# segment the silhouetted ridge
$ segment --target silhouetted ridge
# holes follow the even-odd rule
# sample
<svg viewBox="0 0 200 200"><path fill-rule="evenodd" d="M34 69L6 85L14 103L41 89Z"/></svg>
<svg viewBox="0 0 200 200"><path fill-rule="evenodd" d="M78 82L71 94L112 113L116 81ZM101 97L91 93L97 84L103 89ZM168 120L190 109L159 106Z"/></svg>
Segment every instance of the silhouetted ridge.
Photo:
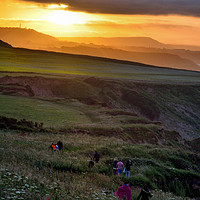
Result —
<svg viewBox="0 0 200 200"><path fill-rule="evenodd" d="M13 47L11 45L1 40L0 41L0 47L10 47L8 48Z"/></svg>
<svg viewBox="0 0 200 200"><path fill-rule="evenodd" d="M49 35L44 34L36 31L32 29L18 28L13 28L0 27L0 39L7 42L13 46L14 47L36 48L41 48L45 45L50 46L54 43L58 42L59 41L55 38Z"/></svg>

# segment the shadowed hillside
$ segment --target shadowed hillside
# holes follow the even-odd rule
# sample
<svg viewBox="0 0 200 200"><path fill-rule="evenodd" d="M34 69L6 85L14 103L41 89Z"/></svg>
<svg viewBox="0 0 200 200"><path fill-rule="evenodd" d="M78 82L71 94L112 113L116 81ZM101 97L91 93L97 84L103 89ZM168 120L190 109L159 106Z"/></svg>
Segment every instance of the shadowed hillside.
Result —
<svg viewBox="0 0 200 200"><path fill-rule="evenodd" d="M13 47L11 45L1 40L0 41L0 47L7 47L5 48Z"/></svg>
<svg viewBox="0 0 200 200"><path fill-rule="evenodd" d="M191 70L200 71L200 67L192 61L190 61L196 58L194 58L195 54L193 57L188 55L188 54L185 55L185 59L183 54L178 55L177 56L175 52L169 50L168 52L162 52L162 51L158 49L157 52L151 52L151 48L148 52L131 52L123 50L110 48L102 47L79 46L78 46L74 47L63 47L59 49L60 48L52 48L53 51L63 52L66 53L70 53L86 55L97 56L118 59L131 61L138 62L146 64L159 66L164 67L169 67L179 69L187 69ZM189 59L192 58L191 60Z"/></svg>
<svg viewBox="0 0 200 200"><path fill-rule="evenodd" d="M200 125L200 106L200 85L196 85L190 84L182 86L182 85L161 84L149 83L141 83L128 80L127 81L123 80L105 79L94 77L86 78L88 77L71 77L62 79L35 77L24 77L26 76L12 77L7 76L0 79L0 93L6 95L18 95L27 97L42 98L55 98L74 99L86 105L94 105L112 109L120 109L129 111L153 121L161 121L167 129L178 131L184 139L191 139L199 137ZM130 119L130 124L135 122Z"/></svg>

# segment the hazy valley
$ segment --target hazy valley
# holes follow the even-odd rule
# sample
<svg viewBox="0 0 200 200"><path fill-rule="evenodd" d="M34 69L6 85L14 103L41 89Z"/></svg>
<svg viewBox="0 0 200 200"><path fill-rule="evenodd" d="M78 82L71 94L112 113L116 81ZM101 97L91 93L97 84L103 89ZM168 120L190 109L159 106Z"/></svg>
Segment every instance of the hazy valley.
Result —
<svg viewBox="0 0 200 200"><path fill-rule="evenodd" d="M147 37L133 37L99 38L95 38L89 37L81 38L77 37L59 38L57 39L51 36L43 34L31 29L9 28L0 28L0 39L10 44L15 47L20 47L25 48L36 49L60 52L78 54L87 55L110 58L121 60L125 60L159 66L163 67L167 67L179 69L184 69L189 70L200 71L200 47L190 46L186 46L170 45L161 43L151 38Z"/></svg>

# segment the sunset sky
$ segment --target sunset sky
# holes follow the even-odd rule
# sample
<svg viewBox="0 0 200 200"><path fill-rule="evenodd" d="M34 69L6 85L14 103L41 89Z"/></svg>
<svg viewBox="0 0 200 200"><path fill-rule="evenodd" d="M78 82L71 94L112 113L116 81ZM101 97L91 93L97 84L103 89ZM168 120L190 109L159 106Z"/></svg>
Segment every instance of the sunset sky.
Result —
<svg viewBox="0 0 200 200"><path fill-rule="evenodd" d="M19 27L20 23L23 28L27 27L48 34L61 37L74 36L108 37L145 36L151 37L165 43L195 45L200 45L200 0L0 0L0 27Z"/></svg>

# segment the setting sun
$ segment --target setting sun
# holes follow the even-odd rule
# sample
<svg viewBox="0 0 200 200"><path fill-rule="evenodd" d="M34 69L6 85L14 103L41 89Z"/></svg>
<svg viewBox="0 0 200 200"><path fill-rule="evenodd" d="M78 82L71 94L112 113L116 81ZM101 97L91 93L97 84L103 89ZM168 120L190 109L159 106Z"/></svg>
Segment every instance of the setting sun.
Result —
<svg viewBox="0 0 200 200"><path fill-rule="evenodd" d="M78 13L62 10L54 10L49 13L47 21L48 20L50 22L61 25L67 25L78 24L82 24L86 23L86 18L82 17L84 16Z"/></svg>

